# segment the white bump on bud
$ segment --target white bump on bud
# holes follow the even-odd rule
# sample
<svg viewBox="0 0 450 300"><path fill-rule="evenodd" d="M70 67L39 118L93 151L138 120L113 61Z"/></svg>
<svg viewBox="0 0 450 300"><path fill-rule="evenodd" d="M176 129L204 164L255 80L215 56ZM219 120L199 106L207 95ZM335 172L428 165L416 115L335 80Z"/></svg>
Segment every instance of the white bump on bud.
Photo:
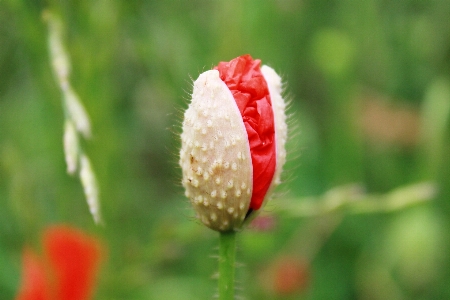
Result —
<svg viewBox="0 0 450 300"><path fill-rule="evenodd" d="M200 176L203 174L203 171L201 167L199 166L197 169L196 174Z"/></svg>
<svg viewBox="0 0 450 300"><path fill-rule="evenodd" d="M227 188L230 189L233 187L233 179L229 179L227 182Z"/></svg>
<svg viewBox="0 0 450 300"><path fill-rule="evenodd" d="M203 198L200 194L199 196L194 197L194 202L193 200L194 204L195 204L197 205L203 202Z"/></svg>
<svg viewBox="0 0 450 300"><path fill-rule="evenodd" d="M192 186L197 188L199 185L199 181L197 179L193 179L191 182Z"/></svg>
<svg viewBox="0 0 450 300"><path fill-rule="evenodd" d="M217 202L217 204L216 205L219 210L222 210L223 208L223 203L221 202Z"/></svg>

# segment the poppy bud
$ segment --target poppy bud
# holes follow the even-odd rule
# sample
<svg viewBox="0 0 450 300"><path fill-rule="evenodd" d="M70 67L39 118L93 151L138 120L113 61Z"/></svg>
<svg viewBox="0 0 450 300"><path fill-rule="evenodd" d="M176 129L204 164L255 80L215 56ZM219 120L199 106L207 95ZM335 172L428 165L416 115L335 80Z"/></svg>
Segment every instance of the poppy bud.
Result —
<svg viewBox="0 0 450 300"><path fill-rule="evenodd" d="M186 191L185 193L196 210L198 218L207 226L218 231L238 230L246 220L263 206L271 190L280 183L280 176L286 154L284 149L287 133L285 105L281 95L281 80L274 70L266 66L260 67L260 60L253 60L250 55L244 55L227 62L222 62L213 70L203 72L195 82L191 102L184 115L181 138L180 163L183 174L182 183Z"/></svg>

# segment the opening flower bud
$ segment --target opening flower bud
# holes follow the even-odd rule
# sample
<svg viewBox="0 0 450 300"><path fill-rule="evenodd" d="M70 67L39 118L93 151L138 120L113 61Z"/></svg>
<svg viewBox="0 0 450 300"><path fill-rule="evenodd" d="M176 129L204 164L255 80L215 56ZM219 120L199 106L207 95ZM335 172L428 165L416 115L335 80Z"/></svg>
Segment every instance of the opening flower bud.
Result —
<svg viewBox="0 0 450 300"><path fill-rule="evenodd" d="M274 70L266 66L260 67L260 60L253 60L250 55L244 55L227 62L222 62L212 70L202 73L195 82L191 102L184 116L181 138L180 163L183 174L182 183L186 191L186 195L196 210L198 218L207 226L218 231L238 230L249 216L261 209L273 188L280 183L280 176L286 154L284 149L287 133L285 105L281 95L281 80Z"/></svg>

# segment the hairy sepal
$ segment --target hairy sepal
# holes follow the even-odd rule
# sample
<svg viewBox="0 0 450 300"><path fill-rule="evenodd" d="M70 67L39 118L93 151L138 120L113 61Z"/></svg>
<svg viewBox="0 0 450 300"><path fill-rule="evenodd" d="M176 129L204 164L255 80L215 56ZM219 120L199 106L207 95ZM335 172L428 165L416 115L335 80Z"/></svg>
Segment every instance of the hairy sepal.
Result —
<svg viewBox="0 0 450 300"><path fill-rule="evenodd" d="M252 165L247 133L240 113L232 94L226 85L220 78L217 69L203 72L194 83L194 88L191 102L184 115L183 132L181 136L182 144L180 152L180 164L183 175L182 183L186 191L186 195L189 199L202 223L214 230L221 231L239 230L242 225L248 211L252 194Z"/></svg>

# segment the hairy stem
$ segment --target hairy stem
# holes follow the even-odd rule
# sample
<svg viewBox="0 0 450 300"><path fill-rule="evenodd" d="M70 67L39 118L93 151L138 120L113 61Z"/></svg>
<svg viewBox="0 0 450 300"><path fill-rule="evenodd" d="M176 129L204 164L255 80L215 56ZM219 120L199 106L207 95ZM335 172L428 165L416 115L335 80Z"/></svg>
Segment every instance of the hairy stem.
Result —
<svg viewBox="0 0 450 300"><path fill-rule="evenodd" d="M234 287L235 267L236 245L236 231L229 231L227 232L220 232L219 251L219 275L218 284L219 300L230 300L234 299Z"/></svg>

